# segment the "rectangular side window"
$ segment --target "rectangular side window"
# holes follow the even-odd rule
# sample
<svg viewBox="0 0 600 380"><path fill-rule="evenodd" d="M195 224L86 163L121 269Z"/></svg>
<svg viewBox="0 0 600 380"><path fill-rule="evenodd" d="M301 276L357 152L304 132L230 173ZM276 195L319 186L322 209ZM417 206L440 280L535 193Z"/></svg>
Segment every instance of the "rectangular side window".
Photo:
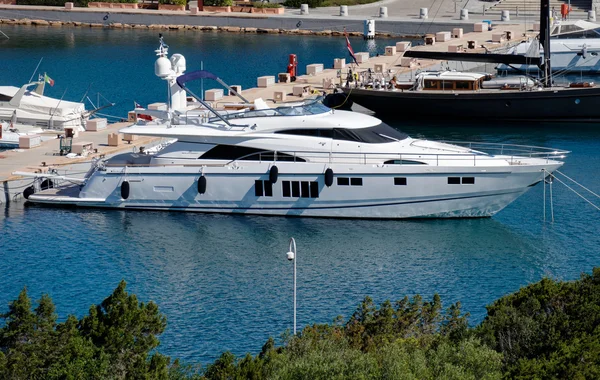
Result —
<svg viewBox="0 0 600 380"><path fill-rule="evenodd" d="M260 197L258 196L263 196L263 181L261 180L255 180L255 196Z"/></svg>
<svg viewBox="0 0 600 380"><path fill-rule="evenodd" d="M291 197L291 192L290 181L283 181L282 184L282 191L283 197Z"/></svg>
<svg viewBox="0 0 600 380"><path fill-rule="evenodd" d="M291 182L292 188L292 197L300 197L300 183L297 181L293 181Z"/></svg>
<svg viewBox="0 0 600 380"><path fill-rule="evenodd" d="M461 182L461 178L459 177L448 177L448 184L460 184Z"/></svg>
<svg viewBox="0 0 600 380"><path fill-rule="evenodd" d="M407 178L405 177L395 177L394 180L394 185L400 186L404 186L407 185Z"/></svg>
<svg viewBox="0 0 600 380"><path fill-rule="evenodd" d="M337 185L340 186L349 186L349 178L347 177L337 177Z"/></svg>
<svg viewBox="0 0 600 380"><path fill-rule="evenodd" d="M351 187L352 186L362 186L362 178L350 178Z"/></svg>
<svg viewBox="0 0 600 380"><path fill-rule="evenodd" d="M312 182L310 182L310 197L313 198L318 198L319 196L319 188L317 180Z"/></svg>
<svg viewBox="0 0 600 380"><path fill-rule="evenodd" d="M264 190L265 196L273 197L272 185L272 182L271 184L270 180L265 180L264 183Z"/></svg>
<svg viewBox="0 0 600 380"><path fill-rule="evenodd" d="M308 198L310 197L309 188L309 182L307 181L302 181L301 184L301 197L304 198Z"/></svg>
<svg viewBox="0 0 600 380"><path fill-rule="evenodd" d="M475 178L473 177L462 177L462 184L475 184Z"/></svg>

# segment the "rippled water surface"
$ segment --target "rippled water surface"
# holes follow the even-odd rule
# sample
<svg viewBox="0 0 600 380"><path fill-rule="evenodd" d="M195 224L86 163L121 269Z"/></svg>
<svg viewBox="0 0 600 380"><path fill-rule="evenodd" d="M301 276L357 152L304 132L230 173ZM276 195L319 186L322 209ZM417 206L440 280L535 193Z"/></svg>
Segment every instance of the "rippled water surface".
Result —
<svg viewBox="0 0 600 380"><path fill-rule="evenodd" d="M447 304L460 300L475 324L485 316L485 304L544 276L570 280L600 264L598 252L600 213L559 184L554 184L554 223L542 222L543 190L541 183L493 218L456 220L374 221L207 215L164 212L82 210L47 208L17 204L3 205L0 217L0 313L25 285L36 300L45 291L53 297L61 319L70 313L80 316L111 292L122 278L128 281L129 289L143 300L154 300L168 319L168 328L161 338L161 352L195 362L208 362L227 349L239 354L258 351L268 336L276 336L292 326L292 266L285 258L289 236L295 237L298 244L298 326L316 322L329 322L337 315L349 316L364 296L371 295L377 302L420 293L428 297L438 291ZM3 55L0 72L0 85L25 83L42 55L44 68L57 82L53 95L59 97L67 87L69 93L84 93L90 81L104 96L123 105L110 112L126 111L133 100L146 103L162 100L164 85L153 76L155 33L72 29L1 28L11 37L10 43L0 43ZM197 65L200 58L229 82L251 86L256 76L283 71L289 52L297 52L304 63L327 62L346 53L343 39L276 36L245 36L218 34L166 33L173 52L182 52L188 59L188 66ZM499 126L485 122L474 125L443 125L405 124L398 122L405 110L399 110L398 119L386 121L414 136L441 139L499 142L555 147L573 151L562 170L595 191L600 190L600 126L526 125Z"/></svg>

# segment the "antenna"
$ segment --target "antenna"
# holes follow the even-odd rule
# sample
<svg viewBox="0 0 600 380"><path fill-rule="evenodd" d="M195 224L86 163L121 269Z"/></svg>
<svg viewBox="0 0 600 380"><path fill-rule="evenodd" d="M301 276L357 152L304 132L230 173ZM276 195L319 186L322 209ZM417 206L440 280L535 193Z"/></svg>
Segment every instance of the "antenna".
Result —
<svg viewBox="0 0 600 380"><path fill-rule="evenodd" d="M38 63L28 83L32 83L31 82L37 71L40 65L43 60L43 56Z"/></svg>

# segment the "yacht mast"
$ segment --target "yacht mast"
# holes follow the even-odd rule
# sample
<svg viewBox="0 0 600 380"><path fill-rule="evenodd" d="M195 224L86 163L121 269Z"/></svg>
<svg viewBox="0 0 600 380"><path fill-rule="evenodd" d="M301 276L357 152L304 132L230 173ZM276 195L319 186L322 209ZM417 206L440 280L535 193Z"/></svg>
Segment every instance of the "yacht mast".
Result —
<svg viewBox="0 0 600 380"><path fill-rule="evenodd" d="M541 0L540 13L540 27L539 42L543 49L544 53L542 61L540 65L540 69L543 73L543 83L544 87L551 87L552 83L550 55L550 24L549 26L550 17L549 0Z"/></svg>

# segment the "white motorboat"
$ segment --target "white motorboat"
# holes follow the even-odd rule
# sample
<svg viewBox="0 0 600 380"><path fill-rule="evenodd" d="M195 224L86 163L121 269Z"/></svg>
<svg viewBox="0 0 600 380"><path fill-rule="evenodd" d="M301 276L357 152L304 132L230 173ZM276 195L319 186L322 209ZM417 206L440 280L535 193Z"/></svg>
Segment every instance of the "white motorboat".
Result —
<svg viewBox="0 0 600 380"><path fill-rule="evenodd" d="M113 104L106 105L87 111L84 103L67 101L63 99L56 99L44 95L45 82L42 76L38 81L29 83L20 87L10 86L0 86L0 120L11 124L11 128L16 129L23 133L36 129L59 131L69 128L78 131L83 131L87 120L96 112Z"/></svg>
<svg viewBox="0 0 600 380"><path fill-rule="evenodd" d="M142 121L119 132L128 134L159 137L176 141L151 154L127 153L96 161L84 178L69 178L61 175L17 172L13 174L36 178L33 185L25 190L24 195L32 203L70 206L266 215L355 218L476 217L492 216L562 165L562 160L568 152L553 149L495 144L453 144L411 138L369 115L330 109L318 99L290 105L225 113L219 112L187 88L185 83L197 79L220 79L204 70L183 74L182 60L174 55L170 61L161 50L155 66L156 74L170 83L171 95L168 112L154 114L152 121ZM185 90L210 112L187 118L172 109Z"/></svg>

